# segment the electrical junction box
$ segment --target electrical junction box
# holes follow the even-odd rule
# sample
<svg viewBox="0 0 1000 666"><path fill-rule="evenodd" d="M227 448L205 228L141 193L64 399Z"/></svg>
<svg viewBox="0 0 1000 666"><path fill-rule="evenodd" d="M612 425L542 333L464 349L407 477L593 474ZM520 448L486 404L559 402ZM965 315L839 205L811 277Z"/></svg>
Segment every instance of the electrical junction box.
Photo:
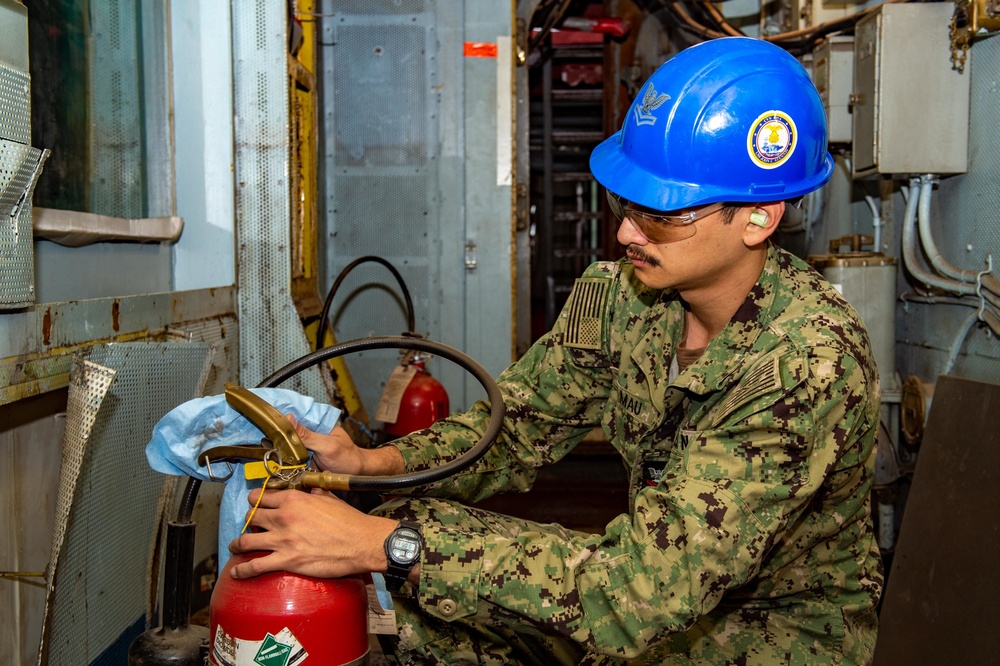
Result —
<svg viewBox="0 0 1000 666"><path fill-rule="evenodd" d="M953 2L883 4L877 11L861 20L856 27L854 51L854 92L852 96L853 140L852 172L855 178L891 174L902 176L913 174L953 174L968 171L968 123L970 96L970 67L961 73L951 68L949 26L954 8Z"/></svg>
<svg viewBox="0 0 1000 666"><path fill-rule="evenodd" d="M849 143L852 139L852 116L850 107L854 70L854 36L834 36L823 41L813 52L813 79L827 114L829 143Z"/></svg>
<svg viewBox="0 0 1000 666"><path fill-rule="evenodd" d="M863 4L863 0L848 1L842 0L838 1L816 0L792 0L792 21L794 30L806 28L830 21L843 18L858 11L859 5Z"/></svg>

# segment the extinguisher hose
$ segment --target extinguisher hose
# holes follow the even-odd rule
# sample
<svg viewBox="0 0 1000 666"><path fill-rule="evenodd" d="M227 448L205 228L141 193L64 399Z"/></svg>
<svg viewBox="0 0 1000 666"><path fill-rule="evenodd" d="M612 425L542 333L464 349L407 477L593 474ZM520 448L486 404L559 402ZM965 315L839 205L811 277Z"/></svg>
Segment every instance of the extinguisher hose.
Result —
<svg viewBox="0 0 1000 666"><path fill-rule="evenodd" d="M275 387L305 369L322 362L350 353L378 349L407 349L425 352L452 361L473 375L486 390L490 408L490 420L479 441L461 456L433 469L408 474L388 476L351 476L348 481L350 490L369 491L393 491L434 482L453 475L465 469L484 455L494 443L502 428L505 412L503 396L493 377L479 364L470 357L451 347L435 341L404 336L386 336L349 341L318 350L286 365L262 381L258 387Z"/></svg>
<svg viewBox="0 0 1000 666"><path fill-rule="evenodd" d="M434 341L404 336L385 336L350 341L317 350L290 363L278 370L257 385L261 388L273 388L302 371L325 361L350 353L378 349L408 349L430 353L454 362L474 376L486 391L490 410L490 419L479 441L459 457L435 468L413 473L388 476L348 476L348 485L351 490L388 492L431 483L451 476L467 468L483 456L493 445L502 428L505 412L503 395L494 379L483 367L470 357L451 347ZM178 519L182 523L189 522L201 481L190 476L182 498Z"/></svg>
<svg viewBox="0 0 1000 666"><path fill-rule="evenodd" d="M342 283L350 272L359 265L368 262L376 262L386 267L394 276L399 286L405 300L407 315L407 327L406 332L415 332L415 315L412 300L408 289L402 277L398 271L390 262L379 256L363 256L354 260L341 271L328 292L322 309L317 330L315 346L317 350L323 347L328 324L328 320L334 297Z"/></svg>

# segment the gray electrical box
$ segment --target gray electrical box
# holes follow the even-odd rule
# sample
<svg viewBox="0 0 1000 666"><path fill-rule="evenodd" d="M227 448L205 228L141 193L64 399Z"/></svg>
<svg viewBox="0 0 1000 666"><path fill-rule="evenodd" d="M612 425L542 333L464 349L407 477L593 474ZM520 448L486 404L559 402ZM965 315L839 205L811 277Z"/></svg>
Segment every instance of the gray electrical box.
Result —
<svg viewBox="0 0 1000 666"><path fill-rule="evenodd" d="M968 162L968 129L970 77L968 66L962 74L951 67L949 25L954 9L953 2L882 4L877 11L860 21L855 30L853 114L853 149L852 170L855 178L888 174L902 175L927 173L950 174L966 172Z"/></svg>
<svg viewBox="0 0 1000 666"><path fill-rule="evenodd" d="M840 19L856 12L863 0L791 0L793 29L797 30L817 25L826 22Z"/></svg>
<svg viewBox="0 0 1000 666"><path fill-rule="evenodd" d="M816 49L813 56L813 78L827 114L828 124L828 142L833 143L849 143L852 139L852 118L850 105L853 88L854 60L854 36L834 36L823 41Z"/></svg>

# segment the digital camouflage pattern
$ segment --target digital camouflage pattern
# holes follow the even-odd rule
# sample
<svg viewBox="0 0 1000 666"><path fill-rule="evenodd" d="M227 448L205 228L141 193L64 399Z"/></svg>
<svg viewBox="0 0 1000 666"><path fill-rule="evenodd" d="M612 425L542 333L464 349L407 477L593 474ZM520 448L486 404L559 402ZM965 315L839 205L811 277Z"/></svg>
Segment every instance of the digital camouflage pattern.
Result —
<svg viewBox="0 0 1000 666"><path fill-rule="evenodd" d="M669 382L669 363L683 336L684 311L675 291L645 288L627 261L593 264L579 281L555 326L499 378L508 410L502 437L481 461L465 472L421 490L423 494L470 503L498 492L528 490L540 466L562 459L594 426L601 426L631 474L630 514L616 517L599 536L501 517L436 499L405 499L385 511L420 521L426 541L419 585L408 612L402 599L399 647L403 664L442 659L442 663L629 663L738 665L767 664L858 664L870 662L876 634L875 606L882 587L881 565L871 523L870 498L879 407L877 372L865 332L856 313L822 277L798 259L772 245L762 275L727 327L711 341L701 358ZM410 472L435 466L473 445L488 420L485 404L396 443Z"/></svg>

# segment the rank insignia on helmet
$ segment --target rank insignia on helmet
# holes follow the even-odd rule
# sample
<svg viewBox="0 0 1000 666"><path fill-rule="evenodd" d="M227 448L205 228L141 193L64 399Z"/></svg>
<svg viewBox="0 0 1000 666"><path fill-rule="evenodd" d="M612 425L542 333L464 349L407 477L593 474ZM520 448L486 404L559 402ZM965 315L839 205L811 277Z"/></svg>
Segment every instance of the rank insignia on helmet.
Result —
<svg viewBox="0 0 1000 666"><path fill-rule="evenodd" d="M656 117L651 113L671 98L668 94L658 94L651 83L644 92L642 103L635 105L634 112L637 125L653 125L656 121Z"/></svg>
<svg viewBox="0 0 1000 666"><path fill-rule="evenodd" d="M609 280L602 278L578 278L569 297L567 312L569 319L565 327L564 346L592 350L602 349L603 319L606 299L609 288Z"/></svg>
<svg viewBox="0 0 1000 666"><path fill-rule="evenodd" d="M750 157L757 166L766 169L771 169L779 166L791 156L796 146L797 134L794 122L788 114L775 110L770 110L762 114L754 121L748 134L747 146Z"/></svg>

